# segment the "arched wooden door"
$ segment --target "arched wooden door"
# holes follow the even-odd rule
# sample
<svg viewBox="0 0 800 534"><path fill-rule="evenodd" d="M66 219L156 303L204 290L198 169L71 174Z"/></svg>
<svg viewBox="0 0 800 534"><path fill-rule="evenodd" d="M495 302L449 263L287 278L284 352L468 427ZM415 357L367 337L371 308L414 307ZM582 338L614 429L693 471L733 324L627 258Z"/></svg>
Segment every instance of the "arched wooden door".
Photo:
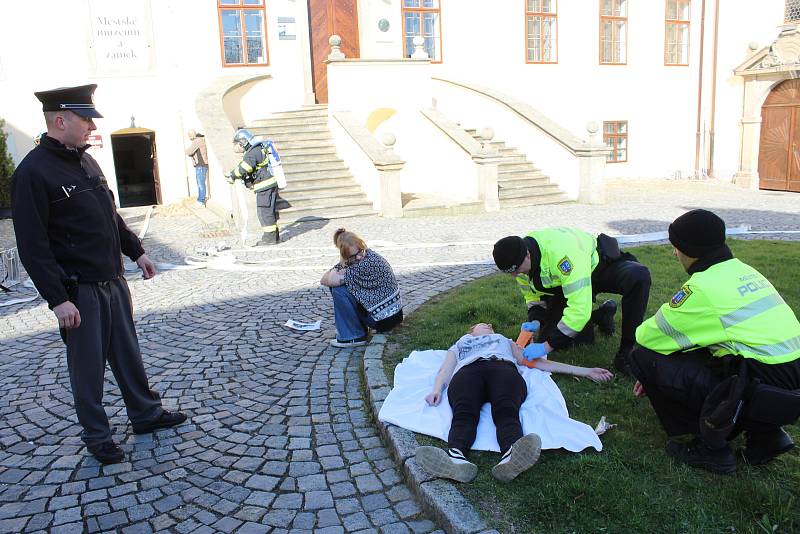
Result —
<svg viewBox="0 0 800 534"><path fill-rule="evenodd" d="M313 69L312 73L317 104L328 103L327 74L327 65L325 61L330 51L329 39L331 35L336 34L342 38L341 50L347 58L360 58L357 0L308 0L310 41Z"/></svg>
<svg viewBox="0 0 800 534"><path fill-rule="evenodd" d="M800 80L788 80L781 83L772 90L762 107L762 117L758 168L759 176L759 188L764 189L800 192Z"/></svg>

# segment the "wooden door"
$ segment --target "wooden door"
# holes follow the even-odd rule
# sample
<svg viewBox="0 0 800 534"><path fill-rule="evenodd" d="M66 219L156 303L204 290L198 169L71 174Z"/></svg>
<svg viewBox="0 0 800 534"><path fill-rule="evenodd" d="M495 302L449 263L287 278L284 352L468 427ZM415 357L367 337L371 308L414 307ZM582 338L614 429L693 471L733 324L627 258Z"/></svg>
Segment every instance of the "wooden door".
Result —
<svg viewBox="0 0 800 534"><path fill-rule="evenodd" d="M158 166L156 145L155 138L155 132L150 134L151 152L151 157L153 173L153 180L156 199L157 204L162 204L162 197L161 192L159 171ZM209 193L207 190L207 196Z"/></svg>
<svg viewBox="0 0 800 534"><path fill-rule="evenodd" d="M317 103L328 103L327 76L327 66L325 62L330 51L329 39L334 33L342 38L341 50L347 58L356 58L360 57L358 30L357 0L308 0L309 20L309 26L313 71L313 77L314 89Z"/></svg>
<svg viewBox="0 0 800 534"><path fill-rule="evenodd" d="M760 189L800 192L800 124L800 80L787 80L773 89L762 107L762 118L758 168Z"/></svg>

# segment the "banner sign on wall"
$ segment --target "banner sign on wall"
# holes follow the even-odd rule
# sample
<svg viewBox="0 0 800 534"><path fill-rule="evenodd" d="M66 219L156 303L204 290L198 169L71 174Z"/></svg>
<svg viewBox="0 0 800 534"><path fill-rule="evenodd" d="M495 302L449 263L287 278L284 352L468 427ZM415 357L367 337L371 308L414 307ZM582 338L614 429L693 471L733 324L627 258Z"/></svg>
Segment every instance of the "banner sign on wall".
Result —
<svg viewBox="0 0 800 534"><path fill-rule="evenodd" d="M151 17L150 1L106 0L90 0L89 51L92 76L145 75L152 73L155 65Z"/></svg>

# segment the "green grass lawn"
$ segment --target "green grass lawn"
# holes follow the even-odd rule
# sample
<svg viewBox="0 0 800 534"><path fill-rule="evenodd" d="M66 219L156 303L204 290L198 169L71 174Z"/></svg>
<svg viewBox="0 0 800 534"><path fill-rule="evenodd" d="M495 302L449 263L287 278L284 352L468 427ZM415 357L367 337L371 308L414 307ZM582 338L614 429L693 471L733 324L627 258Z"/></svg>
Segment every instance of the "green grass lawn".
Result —
<svg viewBox="0 0 800 534"><path fill-rule="evenodd" d="M545 450L536 466L510 483L501 483L491 478L490 469L500 459L498 453L473 453L472 458L479 466L479 475L473 483L457 485L494 528L503 533L549 532L800 532L800 454L796 448L763 469L741 465L733 476L716 475L676 463L664 453L665 436L647 400L632 397L633 380L622 376L603 386L564 375L552 375L565 397L571 417L594 426L602 415L618 426L601 437L605 448L600 454L591 449L577 454L559 450ZM511 276L498 274L473 282L438 297L409 316L386 352L386 367L391 379L395 365L414 349L447 348L475 322L491 322L497 331L515 340L521 322L525 320L524 303ZM760 270L774 284L796 313L800 316L800 243L738 240L728 242L736 257ZM687 277L672 254L671 246L642 246L632 251L651 270L653 282L647 318L679 288ZM552 359L577 365L609 368L618 345L618 335L608 338L599 334L595 345L552 354ZM443 442L425 436L418 436L419 443L443 446ZM800 440L800 429L796 426L786 428L796 441ZM734 448L744 446L741 437L734 444ZM600 295L598 301L610 296Z"/></svg>

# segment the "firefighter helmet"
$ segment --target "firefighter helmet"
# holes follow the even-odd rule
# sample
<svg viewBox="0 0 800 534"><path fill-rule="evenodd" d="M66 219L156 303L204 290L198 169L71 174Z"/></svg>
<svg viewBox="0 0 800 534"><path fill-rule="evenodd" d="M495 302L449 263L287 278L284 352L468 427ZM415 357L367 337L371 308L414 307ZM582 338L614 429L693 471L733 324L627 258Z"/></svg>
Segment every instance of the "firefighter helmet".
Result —
<svg viewBox="0 0 800 534"><path fill-rule="evenodd" d="M245 152L251 147L254 136L249 130L245 129L240 129L236 131L233 140L233 142L241 147Z"/></svg>

